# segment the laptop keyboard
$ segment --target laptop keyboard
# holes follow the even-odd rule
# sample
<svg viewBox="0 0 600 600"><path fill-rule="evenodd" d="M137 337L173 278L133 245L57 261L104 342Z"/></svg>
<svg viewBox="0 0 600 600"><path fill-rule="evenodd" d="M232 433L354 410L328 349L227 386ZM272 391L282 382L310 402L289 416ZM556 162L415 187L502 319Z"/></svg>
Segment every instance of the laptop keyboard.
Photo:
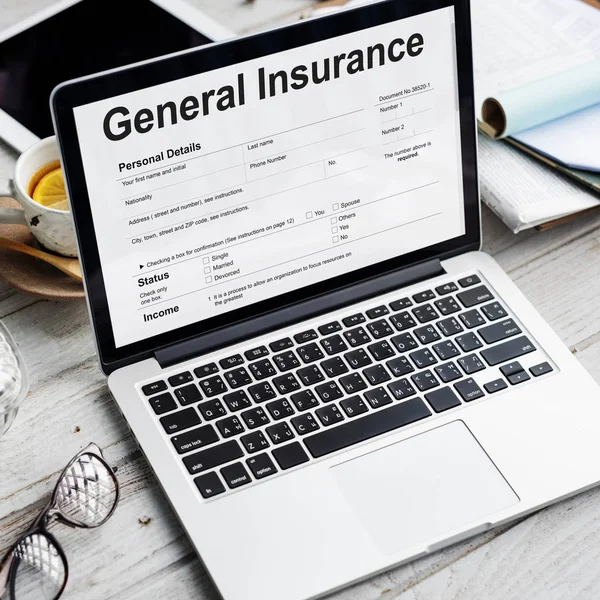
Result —
<svg viewBox="0 0 600 600"><path fill-rule="evenodd" d="M554 369L548 361L539 362L540 353L503 304L476 274L384 304L375 304L365 312L354 313L307 330L183 372L139 386L203 498L211 498L439 414L550 373ZM534 363L526 358L534 352Z"/></svg>

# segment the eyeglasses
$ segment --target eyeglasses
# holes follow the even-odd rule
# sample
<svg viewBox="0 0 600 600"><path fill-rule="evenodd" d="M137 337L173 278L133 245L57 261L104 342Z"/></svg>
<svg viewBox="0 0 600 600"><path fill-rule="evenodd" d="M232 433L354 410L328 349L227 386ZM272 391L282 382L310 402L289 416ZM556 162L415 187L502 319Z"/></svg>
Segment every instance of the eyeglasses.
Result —
<svg viewBox="0 0 600 600"><path fill-rule="evenodd" d="M112 516L117 506L120 493L118 481L113 471L104 459L101 449L96 444L90 444L74 457L65 468L59 479L48 504L28 529L9 551L0 565L0 599L6 594L9 600L56 600L63 594L68 578L68 565L65 553L56 538L47 530L53 519L71 527L89 529L101 526Z"/></svg>

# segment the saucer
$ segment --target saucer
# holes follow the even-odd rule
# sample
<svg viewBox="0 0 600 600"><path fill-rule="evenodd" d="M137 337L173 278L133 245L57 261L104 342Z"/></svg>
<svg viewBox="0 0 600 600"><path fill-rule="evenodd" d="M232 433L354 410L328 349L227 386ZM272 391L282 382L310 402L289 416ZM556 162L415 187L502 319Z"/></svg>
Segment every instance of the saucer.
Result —
<svg viewBox="0 0 600 600"><path fill-rule="evenodd" d="M0 280L19 291L42 299L53 300L76 300L85 298L83 285L54 267L38 259L10 250L0 248ZM0 237L5 237L30 246L36 246L35 239L26 227L19 225L10 225L0 224ZM16 201L10 198L0 198L0 208L19 208L20 206Z"/></svg>

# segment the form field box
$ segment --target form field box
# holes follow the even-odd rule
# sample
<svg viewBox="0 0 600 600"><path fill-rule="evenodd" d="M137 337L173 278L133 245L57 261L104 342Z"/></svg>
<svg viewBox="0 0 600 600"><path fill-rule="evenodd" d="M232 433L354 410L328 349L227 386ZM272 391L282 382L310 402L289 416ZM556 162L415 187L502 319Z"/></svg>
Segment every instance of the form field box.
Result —
<svg viewBox="0 0 600 600"><path fill-rule="evenodd" d="M209 266L205 267L204 272L206 274L210 274L211 272L211 268L212 267Z"/></svg>

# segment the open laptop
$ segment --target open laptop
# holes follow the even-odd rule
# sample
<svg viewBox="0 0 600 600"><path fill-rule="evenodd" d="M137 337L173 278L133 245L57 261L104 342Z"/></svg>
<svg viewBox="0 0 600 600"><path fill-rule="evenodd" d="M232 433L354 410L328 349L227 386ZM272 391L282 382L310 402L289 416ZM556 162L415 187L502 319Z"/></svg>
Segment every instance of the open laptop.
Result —
<svg viewBox="0 0 600 600"><path fill-rule="evenodd" d="M469 5L467 0L390 0L327 17L63 84L52 95L53 110L79 242L90 311L101 363L116 401L220 593L227 600L303 600L316 597L488 529L596 484L600 479L599 388L497 264L481 251Z"/></svg>

